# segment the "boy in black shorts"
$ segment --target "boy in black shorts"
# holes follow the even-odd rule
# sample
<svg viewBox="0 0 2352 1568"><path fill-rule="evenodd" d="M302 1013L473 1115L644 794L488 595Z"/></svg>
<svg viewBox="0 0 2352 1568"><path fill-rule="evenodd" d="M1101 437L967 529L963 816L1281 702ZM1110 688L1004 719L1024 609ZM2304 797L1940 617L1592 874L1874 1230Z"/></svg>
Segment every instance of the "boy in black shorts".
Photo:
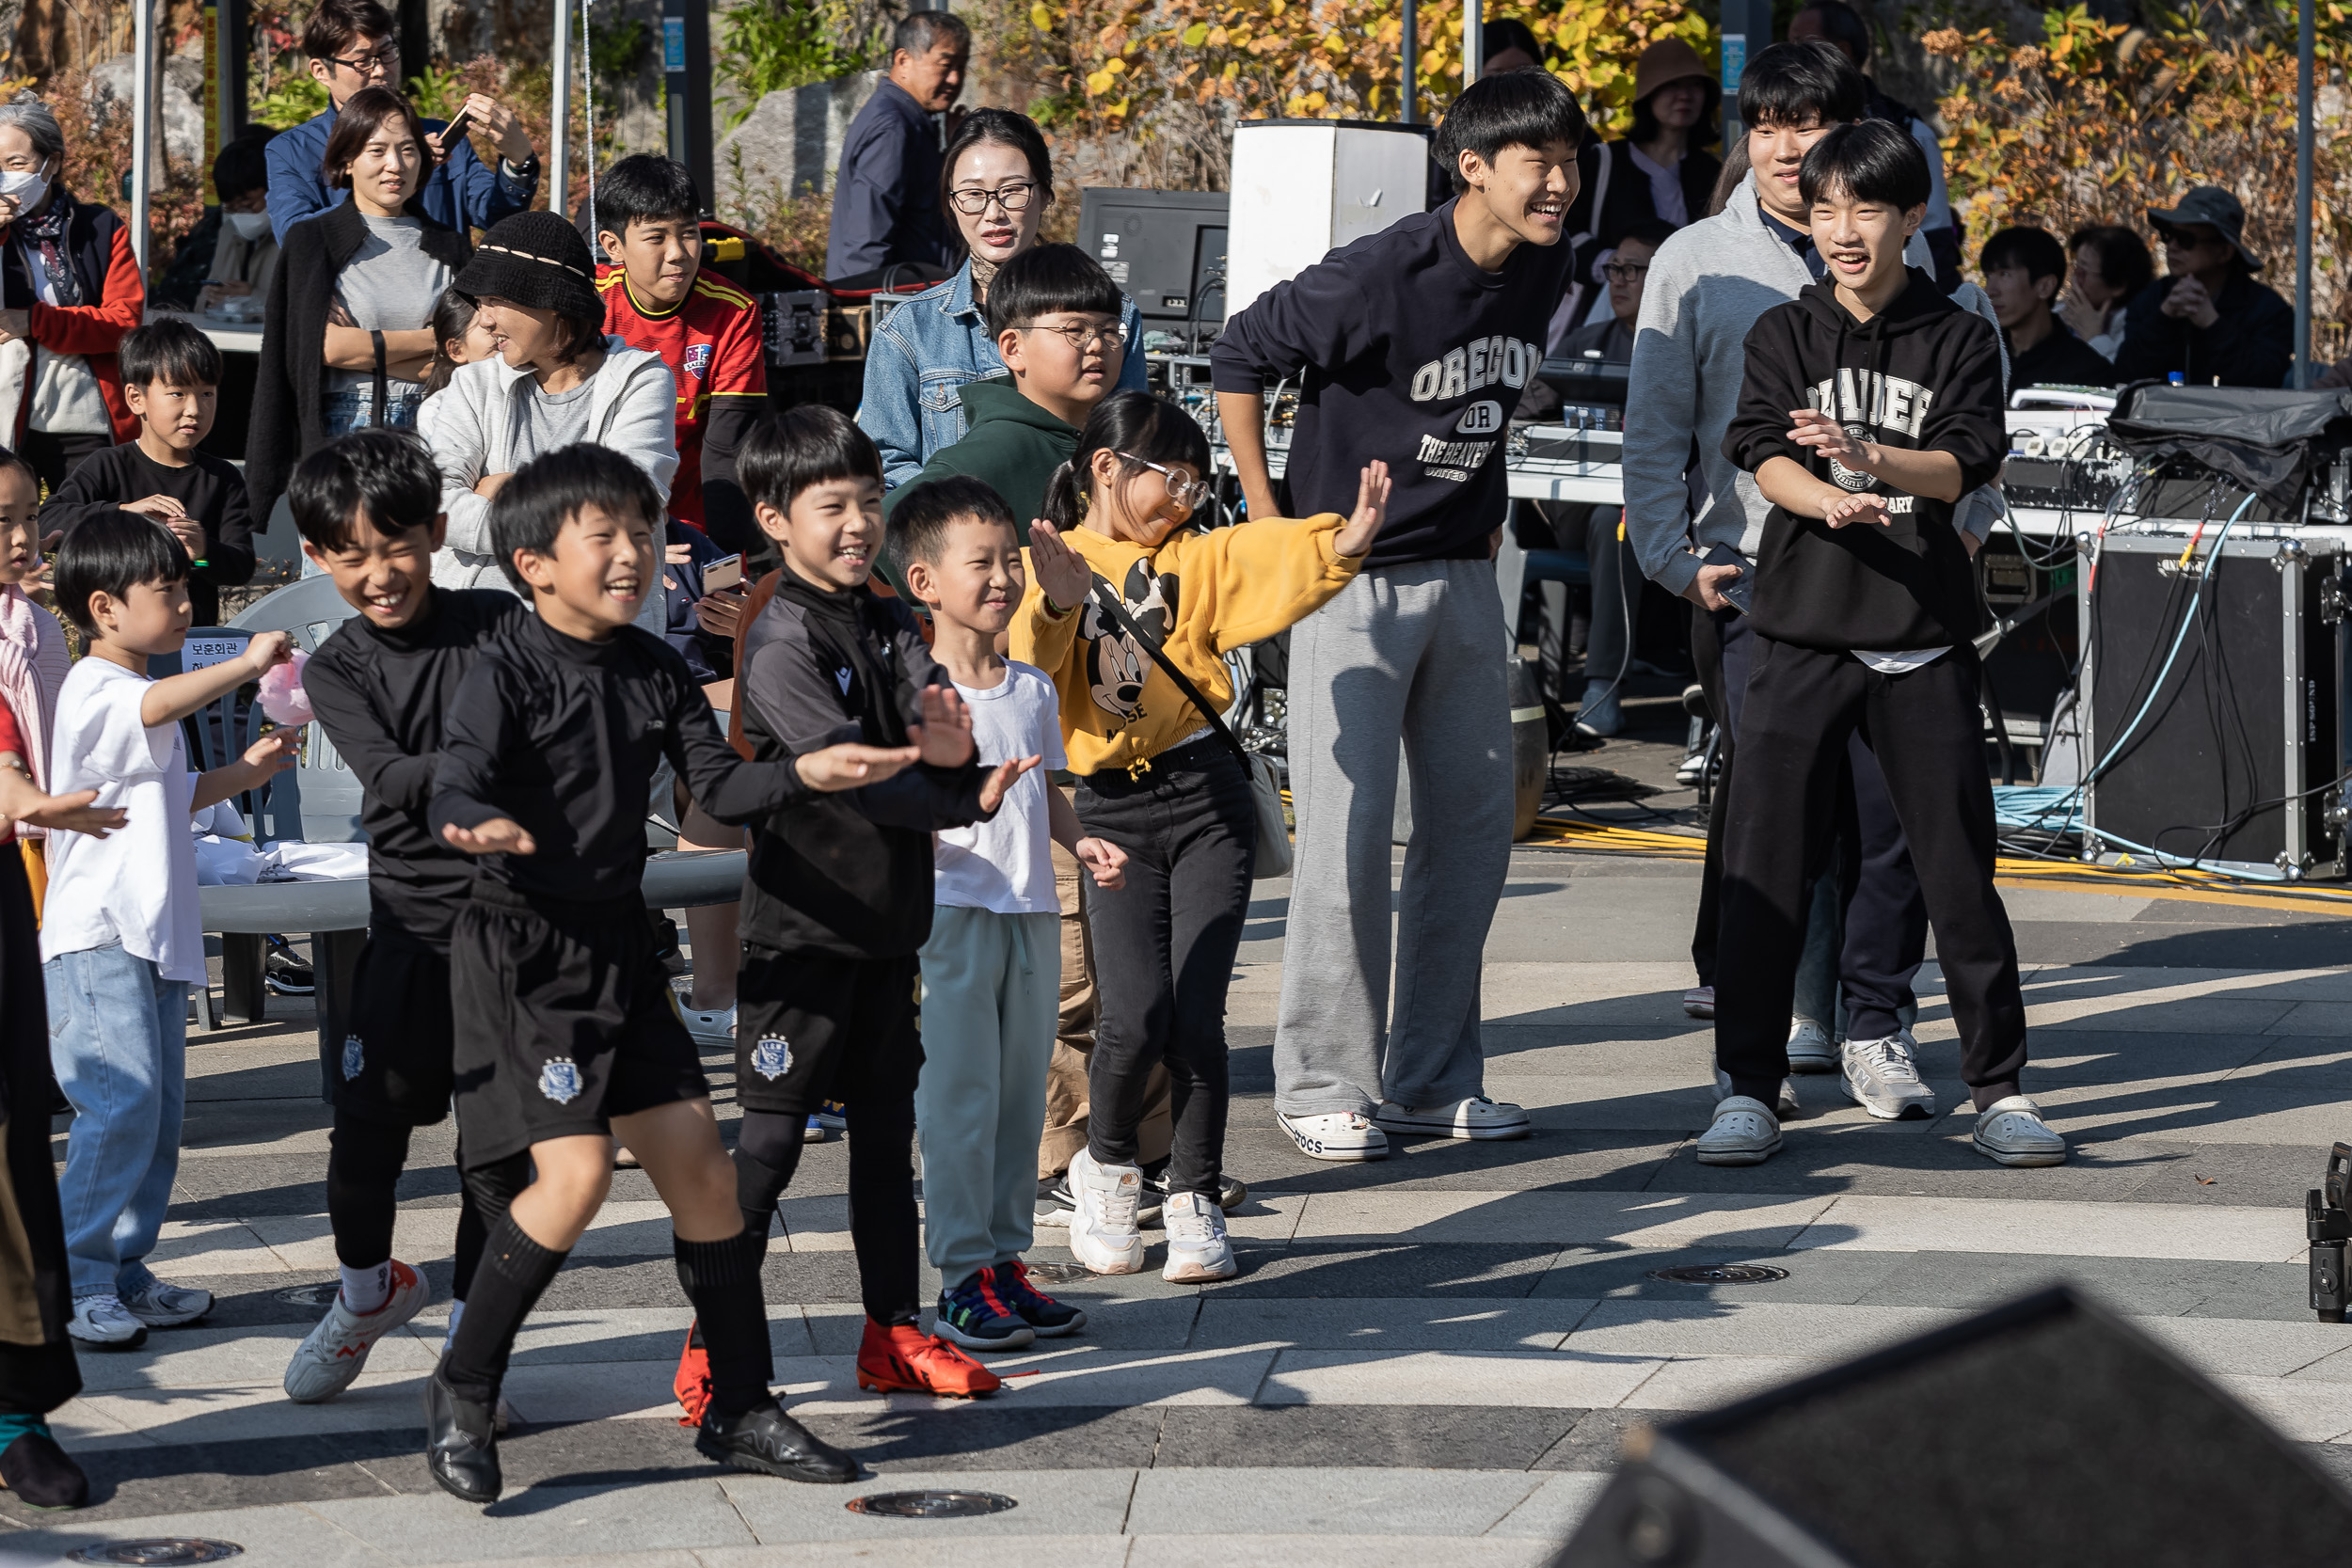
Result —
<svg viewBox="0 0 2352 1568"><path fill-rule="evenodd" d="M935 698L901 747L836 746L745 764L728 748L681 657L632 622L660 572L660 494L625 456L582 443L527 463L501 489L489 519L502 569L536 610L479 657L449 706L428 817L448 843L480 858L481 872L455 918L452 947L457 1109L468 1176L527 1151L536 1175L492 1227L464 1315L425 1390L429 1466L441 1487L471 1502L495 1501L503 1486L490 1418L520 1324L601 1205L611 1181L611 1137L623 1136L671 1209L678 1275L707 1338L713 1388L696 1447L723 1463L805 1481L849 1481L858 1466L789 1418L768 1390L771 1367L759 1270L764 1238L746 1230L696 1053L652 946L642 897L644 828L652 776L665 756L714 817L737 823L821 792L874 784L918 759L926 744L970 752L969 721Z"/></svg>
<svg viewBox="0 0 2352 1568"><path fill-rule="evenodd" d="M375 1341L413 1318L432 1293L418 1270L392 1258L396 1186L414 1128L441 1122L453 1098L450 934L476 869L427 826L425 810L441 743L443 714L484 643L528 611L511 594L434 588L428 577L433 551L442 543L438 468L420 440L389 430L346 435L310 455L294 471L287 495L306 552L356 613L313 654L303 674L320 725L365 790L361 814L370 853L371 935L357 965L350 1030L332 1067L335 1104L326 1198L342 1278L338 1298L295 1352L282 1381L288 1398L308 1404L334 1397L357 1380ZM463 1188L456 1237L451 1330L458 1323L487 1228L476 1190L489 1196L492 1221L528 1179L527 1157L517 1152Z"/></svg>

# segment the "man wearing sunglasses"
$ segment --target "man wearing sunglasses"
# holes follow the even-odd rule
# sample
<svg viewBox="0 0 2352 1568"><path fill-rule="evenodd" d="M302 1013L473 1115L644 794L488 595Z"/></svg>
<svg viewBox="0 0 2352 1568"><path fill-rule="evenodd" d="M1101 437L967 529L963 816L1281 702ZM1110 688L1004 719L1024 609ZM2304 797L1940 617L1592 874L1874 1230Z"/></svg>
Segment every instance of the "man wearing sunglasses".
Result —
<svg viewBox="0 0 2352 1568"><path fill-rule="evenodd" d="M326 147L342 105L352 95L370 86L403 91L396 21L377 0L322 0L306 24L302 42L312 77L326 87L331 103L325 112L272 139L265 152L268 176L266 206L273 232L281 244L293 225L342 203L342 193L327 189L321 166ZM417 198L427 218L462 232L470 228L487 229L505 216L529 209L536 191L540 159L514 112L484 93L469 94L461 112L469 128L496 142L501 155L495 170L479 161L467 135L444 147L446 122L426 118L421 124L440 157Z"/></svg>

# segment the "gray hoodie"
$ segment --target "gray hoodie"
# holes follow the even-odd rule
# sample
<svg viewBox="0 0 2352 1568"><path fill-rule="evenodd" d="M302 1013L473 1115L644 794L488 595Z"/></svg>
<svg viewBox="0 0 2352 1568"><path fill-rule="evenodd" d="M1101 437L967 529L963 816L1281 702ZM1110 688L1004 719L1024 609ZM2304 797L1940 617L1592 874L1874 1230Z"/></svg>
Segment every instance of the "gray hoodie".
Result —
<svg viewBox="0 0 2352 1568"><path fill-rule="evenodd" d="M1669 238L1652 259L1644 294L1627 401L1622 454L1626 529L1645 575L1675 594L1684 594L1697 575L1701 556L1719 544L1730 546L1753 562L1771 506L1749 476L1722 454L1723 438L1736 409L1745 373L1745 339L1757 319L1773 307L1794 298L1813 278L1803 259L1764 223L1751 176L1735 188L1722 214L1692 224ZM1959 510L1964 531L1987 531L1998 497L1979 492ZM1915 234L1905 251L1907 263L1933 275L1925 240ZM1963 285L1954 303L1990 314L1974 286ZM1696 444L1696 476L1687 480Z"/></svg>

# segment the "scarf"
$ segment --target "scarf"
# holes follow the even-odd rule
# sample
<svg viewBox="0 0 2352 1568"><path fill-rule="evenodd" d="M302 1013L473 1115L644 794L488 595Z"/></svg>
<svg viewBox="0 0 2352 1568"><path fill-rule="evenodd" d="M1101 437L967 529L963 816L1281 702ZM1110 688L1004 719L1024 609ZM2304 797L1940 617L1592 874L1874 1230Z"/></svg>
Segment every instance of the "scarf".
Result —
<svg viewBox="0 0 2352 1568"><path fill-rule="evenodd" d="M975 303L980 306L985 314L984 303L986 291L1001 268L1002 263L993 262L975 255L970 258Z"/></svg>
<svg viewBox="0 0 2352 1568"><path fill-rule="evenodd" d="M20 239L56 295L55 305L74 308L82 303L80 283L65 245L73 208L58 190L40 214L19 219L15 226ZM36 297L40 297L37 281Z"/></svg>
<svg viewBox="0 0 2352 1568"><path fill-rule="evenodd" d="M0 587L0 693L16 716L31 755L25 759L35 785L45 788L57 697L70 663L63 630L50 612L34 604L18 585ZM44 837L43 831L18 823L19 836Z"/></svg>

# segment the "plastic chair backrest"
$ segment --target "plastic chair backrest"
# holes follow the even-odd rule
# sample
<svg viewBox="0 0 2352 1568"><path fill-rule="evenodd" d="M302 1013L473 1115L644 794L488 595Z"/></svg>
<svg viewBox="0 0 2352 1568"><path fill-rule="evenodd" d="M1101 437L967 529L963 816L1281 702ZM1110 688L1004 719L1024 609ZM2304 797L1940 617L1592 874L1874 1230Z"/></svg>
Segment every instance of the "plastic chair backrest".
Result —
<svg viewBox="0 0 2352 1568"><path fill-rule="evenodd" d="M258 738L264 716L258 705L243 700L242 689L227 693L181 721L191 767L198 771L208 771L231 763ZM193 627L188 631L181 653L150 656L147 672L151 679L160 679L240 656L252 633L236 628ZM258 817L256 799L250 790L236 797L233 802L251 826Z"/></svg>
<svg viewBox="0 0 2352 1568"><path fill-rule="evenodd" d="M257 841L294 839L313 843L358 842L366 837L358 825L364 790L320 724L306 725L301 764L277 777L268 790L263 817L256 822ZM330 578L308 578L267 594L233 619L232 629L245 635L272 630L288 632L297 648L311 654L355 611L338 594Z"/></svg>

